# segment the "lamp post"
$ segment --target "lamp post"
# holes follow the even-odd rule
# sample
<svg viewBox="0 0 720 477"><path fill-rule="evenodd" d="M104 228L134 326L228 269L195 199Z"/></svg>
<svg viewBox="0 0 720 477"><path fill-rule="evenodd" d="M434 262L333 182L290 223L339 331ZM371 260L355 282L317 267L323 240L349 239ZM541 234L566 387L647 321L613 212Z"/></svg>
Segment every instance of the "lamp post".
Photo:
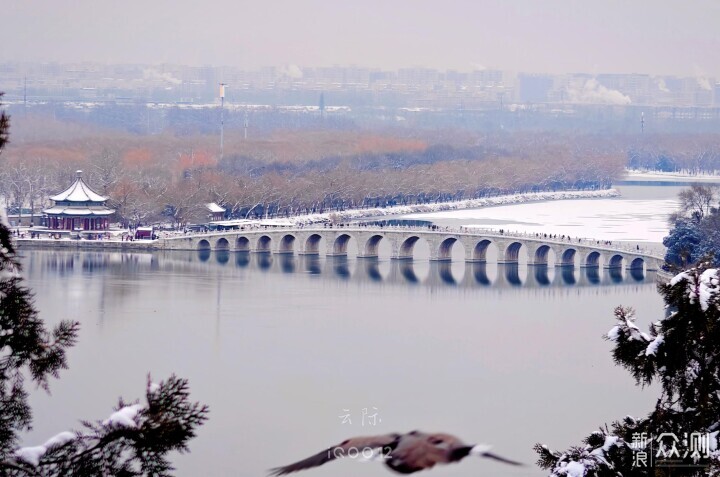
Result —
<svg viewBox="0 0 720 477"><path fill-rule="evenodd" d="M222 159L224 154L224 107L225 87L228 84L223 83L219 83L220 89L221 108L220 115L220 120L221 124L220 131L220 146L221 150L220 159Z"/></svg>

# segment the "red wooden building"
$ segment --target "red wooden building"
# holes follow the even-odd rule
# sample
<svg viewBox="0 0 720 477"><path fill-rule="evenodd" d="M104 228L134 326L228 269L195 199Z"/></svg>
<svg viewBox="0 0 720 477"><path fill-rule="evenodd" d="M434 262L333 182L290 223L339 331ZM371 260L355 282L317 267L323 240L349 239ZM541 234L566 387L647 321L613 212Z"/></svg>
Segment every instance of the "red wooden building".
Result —
<svg viewBox="0 0 720 477"><path fill-rule="evenodd" d="M54 203L53 207L42 211L48 216L48 228L55 230L86 231L102 231L108 229L109 217L116 211L105 205L108 198L101 196L92 190L82 179L82 171L76 171L76 181L65 191L50 198Z"/></svg>

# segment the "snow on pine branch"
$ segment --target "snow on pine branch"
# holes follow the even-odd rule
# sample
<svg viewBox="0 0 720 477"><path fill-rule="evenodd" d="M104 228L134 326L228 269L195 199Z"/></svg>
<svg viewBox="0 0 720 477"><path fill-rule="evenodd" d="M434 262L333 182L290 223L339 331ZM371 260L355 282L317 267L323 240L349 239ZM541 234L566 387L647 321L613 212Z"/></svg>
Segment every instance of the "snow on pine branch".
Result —
<svg viewBox="0 0 720 477"><path fill-rule="evenodd" d="M42 475L59 476L66 475L68 469L81 468L102 469L112 476L132 468L135 475L166 475L172 468L165 455L171 451L187 451L187 440L195 436L196 428L204 423L207 418L208 408L202 404L189 402L188 381L171 376L166 382L154 383L148 378L146 392L147 404L126 404L121 400L119 406L107 419L93 423L84 422L85 430L81 432L62 432L51 438L42 445L18 448L14 453L14 461L5 461L6 466L27 468L29 474L42 470Z"/></svg>
<svg viewBox="0 0 720 477"><path fill-rule="evenodd" d="M648 334L641 331L634 322L635 321L634 310L630 308L617 307L614 312L618 322L606 335L607 338L617 342L621 336L627 341L637 341L650 342L654 340Z"/></svg>
<svg viewBox="0 0 720 477"><path fill-rule="evenodd" d="M684 281L686 282L686 292L691 304L698 303L703 311L708 311L709 307L714 304L720 310L720 276L717 269L713 268L708 268L698 276L696 268L678 274L669 281L670 287L675 286Z"/></svg>

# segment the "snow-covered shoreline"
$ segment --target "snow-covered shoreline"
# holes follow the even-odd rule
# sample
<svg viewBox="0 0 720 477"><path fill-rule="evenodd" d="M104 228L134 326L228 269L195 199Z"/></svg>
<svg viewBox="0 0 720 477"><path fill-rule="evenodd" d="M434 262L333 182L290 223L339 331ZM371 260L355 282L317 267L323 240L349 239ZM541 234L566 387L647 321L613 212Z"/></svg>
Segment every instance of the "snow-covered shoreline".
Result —
<svg viewBox="0 0 720 477"><path fill-rule="evenodd" d="M622 180L636 180L659 181L666 180L672 182L672 181L695 182L702 182L706 181L713 182L720 182L720 176L716 173L710 173L706 174L702 173L698 174L693 174L689 172L668 172L649 170L626 169L626 173Z"/></svg>
<svg viewBox="0 0 720 477"><path fill-rule="evenodd" d="M342 221L389 216L478 208L554 200L610 198L621 196L616 189L605 189L603 190L579 191L564 191L515 194L494 197L428 204L421 204L380 208L357 209L305 215L286 218L270 219L259 221L264 225L277 225L282 226L318 223L333 221Z"/></svg>

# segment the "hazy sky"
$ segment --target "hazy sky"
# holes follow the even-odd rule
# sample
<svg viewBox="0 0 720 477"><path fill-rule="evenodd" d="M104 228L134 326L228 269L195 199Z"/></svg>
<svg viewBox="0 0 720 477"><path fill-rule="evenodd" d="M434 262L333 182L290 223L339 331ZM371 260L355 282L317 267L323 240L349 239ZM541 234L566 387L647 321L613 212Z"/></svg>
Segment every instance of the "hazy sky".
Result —
<svg viewBox="0 0 720 477"><path fill-rule="evenodd" d="M108 63L174 63L194 65L228 65L252 70L260 66L294 64L305 66L356 65L393 69L412 65L465 71L480 67L537 72L633 72L720 77L720 1L716 0L389 0L216 0L212 3L195 0L8 0L0 8L0 61L96 61Z"/></svg>

